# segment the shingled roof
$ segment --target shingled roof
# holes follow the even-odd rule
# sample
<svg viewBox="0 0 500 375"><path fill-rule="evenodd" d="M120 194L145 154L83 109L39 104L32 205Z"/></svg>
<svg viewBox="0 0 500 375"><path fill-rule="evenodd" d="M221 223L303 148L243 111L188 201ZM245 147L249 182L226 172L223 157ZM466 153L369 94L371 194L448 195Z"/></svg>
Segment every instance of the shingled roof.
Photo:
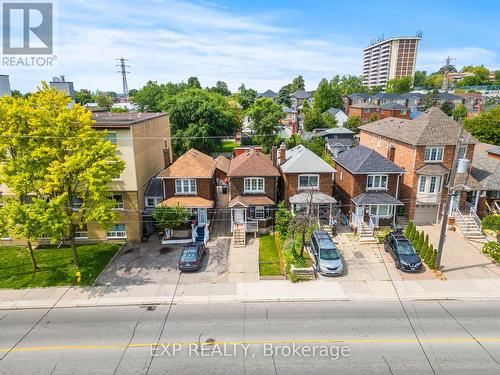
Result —
<svg viewBox="0 0 500 375"><path fill-rule="evenodd" d="M437 107L432 107L419 116L412 120L395 118L391 117L367 124L360 127L361 131L364 131L414 145L456 145L458 139L459 131L458 124ZM466 131L464 131L464 139L466 144L474 144L478 142Z"/></svg>
<svg viewBox="0 0 500 375"><path fill-rule="evenodd" d="M276 177L280 176L279 170L273 163L270 157L252 148L232 159L229 168L227 175L229 177Z"/></svg>
<svg viewBox="0 0 500 375"><path fill-rule="evenodd" d="M355 174L376 173L404 173L404 169L400 167L388 159L384 157L375 151L363 145L359 145L355 147L342 152L336 156L333 157L333 160L340 165Z"/></svg>
<svg viewBox="0 0 500 375"><path fill-rule="evenodd" d="M164 178L210 178L214 174L217 162L212 157L201 152L195 149L191 149L180 157L169 167L159 174L159 177Z"/></svg>
<svg viewBox="0 0 500 375"><path fill-rule="evenodd" d="M280 169L285 173L336 173L335 169L332 167L325 161L313 152L301 144L287 151L286 150L285 159L280 166Z"/></svg>

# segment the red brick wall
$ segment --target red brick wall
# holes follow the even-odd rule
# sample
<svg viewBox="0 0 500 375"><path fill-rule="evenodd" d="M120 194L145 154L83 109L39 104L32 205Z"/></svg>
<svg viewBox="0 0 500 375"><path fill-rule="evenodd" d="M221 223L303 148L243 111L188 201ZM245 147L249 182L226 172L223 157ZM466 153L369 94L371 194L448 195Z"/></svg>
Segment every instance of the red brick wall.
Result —
<svg viewBox="0 0 500 375"><path fill-rule="evenodd" d="M216 189L215 178L208 178L204 179L197 179L197 196L207 199L215 201L216 199ZM176 195L175 192L175 179L164 179L165 200L169 198Z"/></svg>
<svg viewBox="0 0 500 375"><path fill-rule="evenodd" d="M229 198L230 200L234 198L239 195L244 194L244 177L232 177L230 179L230 183L229 192L230 194ZM273 200L276 200L276 177L264 177L264 183L265 195L266 195Z"/></svg>
<svg viewBox="0 0 500 375"><path fill-rule="evenodd" d="M301 174L295 173L288 174L282 174L283 182L283 186L282 190L283 194L283 199L289 207L288 202L289 198L303 191L298 189L298 176ZM333 192L333 178L332 173L320 173L319 176L319 191L331 196ZM312 172L311 174L316 174Z"/></svg>

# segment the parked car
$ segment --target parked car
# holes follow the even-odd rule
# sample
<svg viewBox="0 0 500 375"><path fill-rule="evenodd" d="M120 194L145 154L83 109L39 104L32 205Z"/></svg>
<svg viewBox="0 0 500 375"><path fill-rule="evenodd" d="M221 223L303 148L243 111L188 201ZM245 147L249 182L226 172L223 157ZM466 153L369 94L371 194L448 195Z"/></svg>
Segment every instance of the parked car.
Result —
<svg viewBox="0 0 500 375"><path fill-rule="evenodd" d="M201 267L203 258L206 252L204 244L199 242L195 242L184 245L178 264L179 270L182 271L192 271L199 270Z"/></svg>
<svg viewBox="0 0 500 375"><path fill-rule="evenodd" d="M324 231L314 231L311 237L311 250L315 259L316 269L321 275L331 275L333 276L342 275L344 271L344 264L341 255L332 239L328 233Z"/></svg>
<svg viewBox="0 0 500 375"><path fill-rule="evenodd" d="M420 257L416 252L411 243L406 237L400 228L388 234L385 239L384 246L385 251L389 253L395 261L395 266L403 271L410 272L419 272L422 268L422 261Z"/></svg>

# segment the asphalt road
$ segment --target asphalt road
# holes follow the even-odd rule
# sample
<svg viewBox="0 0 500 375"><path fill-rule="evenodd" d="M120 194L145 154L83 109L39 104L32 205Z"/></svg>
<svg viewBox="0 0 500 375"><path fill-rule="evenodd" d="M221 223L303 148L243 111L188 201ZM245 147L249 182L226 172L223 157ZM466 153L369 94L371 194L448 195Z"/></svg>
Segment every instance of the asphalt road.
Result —
<svg viewBox="0 0 500 375"><path fill-rule="evenodd" d="M405 309L397 302L327 302L307 303L203 304L145 307L87 308L42 310L0 311L0 374L284 374L475 374L500 374L500 302L433 301L429 302L405 302ZM157 348L152 357L151 343L163 343ZM199 345L208 341L215 343Z"/></svg>

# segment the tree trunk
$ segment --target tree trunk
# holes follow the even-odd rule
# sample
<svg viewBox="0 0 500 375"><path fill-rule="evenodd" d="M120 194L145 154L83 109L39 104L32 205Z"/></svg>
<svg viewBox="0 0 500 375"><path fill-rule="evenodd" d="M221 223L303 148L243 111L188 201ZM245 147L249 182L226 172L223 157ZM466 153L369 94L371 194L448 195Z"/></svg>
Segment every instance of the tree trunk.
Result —
<svg viewBox="0 0 500 375"><path fill-rule="evenodd" d="M37 264L36 257L35 259L34 252L32 246L31 241L27 241L27 247L28 253L30 257L33 269L33 271L37 271L39 268Z"/></svg>
<svg viewBox="0 0 500 375"><path fill-rule="evenodd" d="M304 257L303 256L305 241L305 231L306 230L302 231L301 240L301 246L300 253L300 257Z"/></svg>
<svg viewBox="0 0 500 375"><path fill-rule="evenodd" d="M71 236L71 240L70 238L71 245L71 249L73 260L73 264L74 268L78 268L79 266L79 261L76 244L74 233L73 233L74 231L72 229Z"/></svg>

